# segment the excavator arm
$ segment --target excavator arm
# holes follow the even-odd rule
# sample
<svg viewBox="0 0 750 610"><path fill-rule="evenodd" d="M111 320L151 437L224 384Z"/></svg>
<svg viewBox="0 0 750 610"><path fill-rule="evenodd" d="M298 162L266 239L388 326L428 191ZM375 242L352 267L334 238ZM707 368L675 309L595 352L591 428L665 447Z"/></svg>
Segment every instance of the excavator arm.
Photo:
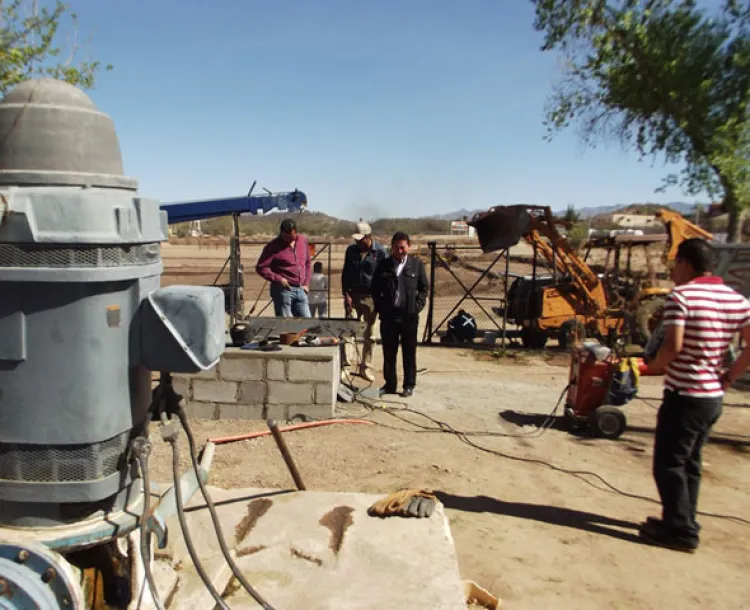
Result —
<svg viewBox="0 0 750 610"><path fill-rule="evenodd" d="M671 210L665 209L660 209L655 214L665 225L668 237L667 244L662 258L665 265L671 263L675 258L679 246L683 241L693 238L701 238L709 241L713 239L713 235L709 232L687 220L680 214Z"/></svg>
<svg viewBox="0 0 750 610"><path fill-rule="evenodd" d="M554 218L550 208L545 206L529 206L532 230L524 235L525 241L541 252L551 267L555 268L559 272L570 277L572 282L583 298L592 315L601 315L607 308L607 304L603 297L604 292L599 278L575 252L570 246L567 241L558 231L555 225L566 224Z"/></svg>
<svg viewBox="0 0 750 610"><path fill-rule="evenodd" d="M486 212L475 215L469 224L476 228L480 244L485 252L511 247L523 239L543 255L550 265L560 273L569 277L579 295L592 315L602 315L608 308L602 284L598 277L582 259L575 253L566 240L557 230L556 225L565 223L554 218L549 206L517 205L515 206L499 206L491 208Z"/></svg>

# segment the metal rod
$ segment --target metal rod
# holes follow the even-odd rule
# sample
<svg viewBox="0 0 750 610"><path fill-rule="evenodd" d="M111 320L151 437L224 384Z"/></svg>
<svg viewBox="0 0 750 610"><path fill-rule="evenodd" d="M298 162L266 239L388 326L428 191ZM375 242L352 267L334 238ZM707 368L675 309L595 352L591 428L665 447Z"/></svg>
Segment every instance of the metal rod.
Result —
<svg viewBox="0 0 750 610"><path fill-rule="evenodd" d="M288 469L293 478L298 490L302 491L306 490L300 474L286 444L275 420L267 420L267 425L280 451Z"/></svg>
<svg viewBox="0 0 750 610"><path fill-rule="evenodd" d="M553 282L557 283L557 251L553 250L552 270L553 276Z"/></svg>
<svg viewBox="0 0 750 610"><path fill-rule="evenodd" d="M332 243L329 241L327 245L328 249L328 264L327 272L328 280L327 308L326 306L327 312L326 317L331 317L332 313L331 309L332 303L331 295L332 285L331 277L332 259Z"/></svg>
<svg viewBox="0 0 750 610"><path fill-rule="evenodd" d="M431 343L432 337L433 335L432 330L434 311L435 279L436 275L436 264L437 260L436 253L436 247L437 245L435 241L432 241L427 243L430 250L430 277L428 313L423 338L423 344Z"/></svg>
<svg viewBox="0 0 750 610"><path fill-rule="evenodd" d="M510 249L505 249L505 263L504 286L504 296L505 304L503 310L503 316L502 335L501 348L504 349L505 347L507 335L507 319L509 303L508 298L508 281L509 273L510 253Z"/></svg>

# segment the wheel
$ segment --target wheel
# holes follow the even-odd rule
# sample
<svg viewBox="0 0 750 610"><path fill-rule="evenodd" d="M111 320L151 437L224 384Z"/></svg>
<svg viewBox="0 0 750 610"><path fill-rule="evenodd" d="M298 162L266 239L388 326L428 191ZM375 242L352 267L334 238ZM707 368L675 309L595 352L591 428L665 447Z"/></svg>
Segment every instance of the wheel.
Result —
<svg viewBox="0 0 750 610"><path fill-rule="evenodd" d="M645 345L651 337L653 331L661 320L663 310L665 302L665 298L652 298L640 304L636 314L636 327Z"/></svg>
<svg viewBox="0 0 750 610"><path fill-rule="evenodd" d="M590 424L597 436L609 439L616 439L625 431L627 423L624 412L620 408L612 406L605 405L597 408L590 416Z"/></svg>
<svg viewBox="0 0 750 610"><path fill-rule="evenodd" d="M563 349L568 349L575 343L577 334L581 334L581 338L585 337L584 327L578 323L574 318L563 323L559 329L558 340L559 346Z"/></svg>
<svg viewBox="0 0 750 610"><path fill-rule="evenodd" d="M548 339L548 335L543 331L526 327L521 332L521 339L524 347L530 349L543 349Z"/></svg>

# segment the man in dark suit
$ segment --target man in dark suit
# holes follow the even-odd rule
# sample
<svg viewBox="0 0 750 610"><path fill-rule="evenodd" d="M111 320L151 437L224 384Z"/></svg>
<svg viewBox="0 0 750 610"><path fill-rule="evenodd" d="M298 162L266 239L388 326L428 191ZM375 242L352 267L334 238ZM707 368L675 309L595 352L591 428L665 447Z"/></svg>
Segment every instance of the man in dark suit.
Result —
<svg viewBox="0 0 750 610"><path fill-rule="evenodd" d="M428 292L428 282L424 266L421 260L409 255L410 239L406 233L396 231L391 242L391 256L381 261L376 268L371 285L371 291L375 308L381 320L380 326L381 338L383 349L385 386L380 390L380 394L395 394L397 387L396 362L399 344L401 344L404 373L403 397L411 396L416 384L416 355L419 314L426 304Z"/></svg>

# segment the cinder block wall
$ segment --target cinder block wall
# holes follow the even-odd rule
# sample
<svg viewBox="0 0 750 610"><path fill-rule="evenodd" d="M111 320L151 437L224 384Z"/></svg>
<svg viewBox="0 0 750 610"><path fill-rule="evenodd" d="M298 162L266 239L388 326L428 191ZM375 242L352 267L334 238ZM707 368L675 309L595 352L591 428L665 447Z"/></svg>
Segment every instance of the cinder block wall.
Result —
<svg viewBox="0 0 750 610"><path fill-rule="evenodd" d="M256 420L272 418L282 421L300 413L318 419L330 418L334 415L340 375L339 349L335 347L312 347L308 348L283 346L280 352L265 352L227 348L220 361L212 370L189 376L174 375L174 389L186 398L188 416L201 419L235 419Z"/></svg>

